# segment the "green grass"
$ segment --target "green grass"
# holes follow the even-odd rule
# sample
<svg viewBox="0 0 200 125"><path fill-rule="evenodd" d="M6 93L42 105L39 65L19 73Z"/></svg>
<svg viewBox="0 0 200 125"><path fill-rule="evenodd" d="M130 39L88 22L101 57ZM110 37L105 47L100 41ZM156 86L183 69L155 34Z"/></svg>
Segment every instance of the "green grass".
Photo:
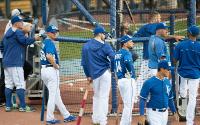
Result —
<svg viewBox="0 0 200 125"><path fill-rule="evenodd" d="M82 45L84 44L78 43L62 42L61 41L59 45L60 49L60 59L62 60L77 59L81 57L81 53ZM79 30L81 31L77 31L61 32L60 34L61 36L65 36L79 38L92 38L93 36L92 32L91 31ZM183 30L187 28L187 21L185 20L177 22L175 24L175 31L179 30ZM186 36L186 31L181 31L183 32L176 33L176 35L181 35ZM197 24L200 25L200 20L197 20ZM131 27L131 30L134 31L134 29L135 28ZM109 28L106 28L107 31L109 31Z"/></svg>

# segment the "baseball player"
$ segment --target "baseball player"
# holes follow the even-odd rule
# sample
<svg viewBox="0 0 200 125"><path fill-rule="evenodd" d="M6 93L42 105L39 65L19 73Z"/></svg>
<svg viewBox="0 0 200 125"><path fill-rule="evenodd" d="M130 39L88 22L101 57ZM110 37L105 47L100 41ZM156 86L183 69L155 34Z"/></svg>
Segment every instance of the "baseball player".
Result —
<svg viewBox="0 0 200 125"><path fill-rule="evenodd" d="M133 63L132 55L130 51L128 50L132 48L134 44L132 41L132 37L128 35L124 35L120 40L122 48L116 53L115 58L115 68L117 75L118 79L118 83L119 89L124 105L122 116L121 120L120 125L131 125L132 117L132 111L134 102L135 94L135 87L136 89L135 82L135 73Z"/></svg>
<svg viewBox="0 0 200 125"><path fill-rule="evenodd" d="M89 40L83 47L82 50L82 61L81 63L83 67L86 76L89 83L93 82L93 89L94 93L93 98L93 109L92 120L94 125L99 125L97 124L103 125L107 125L108 103L111 84L111 76L110 67L112 59L114 62L114 56L115 54L109 44L105 43L105 35L106 31L105 30L102 26L98 26L93 30L94 36L94 38Z"/></svg>
<svg viewBox="0 0 200 125"><path fill-rule="evenodd" d="M175 66L177 61L179 62L178 71L178 73L180 77L180 86L179 91L181 99L186 99L187 97L187 92L189 89L189 100L186 111L186 115L187 125L193 125L194 123L195 110L196 102L196 98L198 93L200 74L200 43L196 41L197 38L200 32L199 28L196 26L194 25L188 28L188 39L186 39L179 43L178 44L175 48L174 55L174 60Z"/></svg>
<svg viewBox="0 0 200 125"><path fill-rule="evenodd" d="M167 125L168 117L168 106L176 118L177 116L176 109L174 104L173 97L172 85L167 77L169 76L169 66L168 61L164 60L163 60L159 62L157 68L158 71L156 75L146 80L142 87L140 94L140 105L139 103L140 109L140 120L143 125L144 125L145 118L144 115L144 111L145 105L146 105L147 109L146 108L147 119L150 124L151 125ZM150 100L147 103L147 98L148 99Z"/></svg>
<svg viewBox="0 0 200 125"><path fill-rule="evenodd" d="M156 30L156 35L152 35L150 38L148 47L149 57L148 67L150 68L150 74L155 75L156 75L158 66L158 62L164 59L169 60L169 56L167 52L167 48L165 44L165 42L163 38L167 36L168 30L168 26L167 26L163 23L159 23L158 25L157 23Z"/></svg>
<svg viewBox="0 0 200 125"><path fill-rule="evenodd" d="M5 110L8 112L11 111L12 104L11 101L12 91L15 85L16 89L16 92L19 98L20 104L20 106L19 111L24 112L28 110L31 110L30 107L26 106L25 101L25 87L24 74L23 67L25 59L25 50L26 46L31 44L35 42L35 40L39 40L39 36L35 36L35 38L30 38L25 36L23 31L21 30L23 27L23 22L21 17L17 16L13 16L11 20L12 26L12 27L8 29L8 30L3 38L3 65L5 76L5 90L6 102L6 106Z"/></svg>
<svg viewBox="0 0 200 125"><path fill-rule="evenodd" d="M60 123L60 120L56 120L54 116L54 113L55 107L56 105L64 118L64 122L67 122L76 120L76 117L70 114L63 103L61 98L59 84L60 84L59 77L59 63L57 51L55 46L54 41L58 32L58 28L53 25L51 25L46 28L47 37L43 42L40 58L41 62L41 77L44 83L47 87L49 92L49 96L48 100L47 109L46 123L49 124L55 124Z"/></svg>

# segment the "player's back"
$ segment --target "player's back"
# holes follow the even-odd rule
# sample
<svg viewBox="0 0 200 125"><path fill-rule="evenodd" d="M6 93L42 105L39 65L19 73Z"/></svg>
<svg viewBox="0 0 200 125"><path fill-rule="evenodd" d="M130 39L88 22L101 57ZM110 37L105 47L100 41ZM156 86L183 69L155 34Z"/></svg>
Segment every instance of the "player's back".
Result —
<svg viewBox="0 0 200 125"><path fill-rule="evenodd" d="M180 55L178 61L179 59L179 66L178 70L181 76L188 78L199 78L200 76L200 67L199 69L200 65L200 43L198 42L187 39L178 44L176 48L178 48L179 52L178 52Z"/></svg>

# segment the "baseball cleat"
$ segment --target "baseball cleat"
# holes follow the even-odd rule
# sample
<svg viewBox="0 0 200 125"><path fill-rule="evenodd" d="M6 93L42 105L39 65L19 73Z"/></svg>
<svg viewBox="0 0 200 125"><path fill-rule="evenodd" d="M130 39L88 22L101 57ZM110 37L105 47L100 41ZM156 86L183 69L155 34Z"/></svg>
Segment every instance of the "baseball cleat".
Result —
<svg viewBox="0 0 200 125"><path fill-rule="evenodd" d="M34 112L36 110L32 107L27 106L24 108L20 107L19 110L19 112Z"/></svg>
<svg viewBox="0 0 200 125"><path fill-rule="evenodd" d="M63 120L65 121L63 122L69 122L77 120L76 119L76 117L72 115L71 115Z"/></svg>
<svg viewBox="0 0 200 125"><path fill-rule="evenodd" d="M7 112L11 112L12 108L11 110L11 107L6 107L5 110Z"/></svg>
<svg viewBox="0 0 200 125"><path fill-rule="evenodd" d="M60 120L53 119L55 120L46 121L46 125L59 124L61 123Z"/></svg>

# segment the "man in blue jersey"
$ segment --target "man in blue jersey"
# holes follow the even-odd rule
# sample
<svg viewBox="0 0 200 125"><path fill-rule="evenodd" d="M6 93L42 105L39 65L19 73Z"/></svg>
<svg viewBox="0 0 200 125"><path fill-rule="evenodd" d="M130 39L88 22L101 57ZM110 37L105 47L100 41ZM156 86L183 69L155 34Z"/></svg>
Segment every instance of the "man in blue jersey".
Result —
<svg viewBox="0 0 200 125"><path fill-rule="evenodd" d="M196 98L198 93L200 74L200 43L196 41L197 38L200 32L199 28L196 26L194 25L188 28L188 39L186 39L181 42L175 47L174 56L174 60L175 66L177 61L179 62L178 69L178 73L180 77L180 85L179 92L182 99L186 99L187 97L187 92L189 89L189 100L186 111L186 118L187 122L186 125L193 125L194 123L195 110L196 102Z"/></svg>
<svg viewBox="0 0 200 125"><path fill-rule="evenodd" d="M132 117L132 111L134 102L135 94L135 90L136 86L135 81L135 74L133 62L132 55L130 51L128 50L132 48L134 44L132 41L132 37L128 35L124 35L120 40L122 49L121 49L116 53L115 58L115 69L117 74L118 80L118 84L120 92L124 105L122 116L121 120L120 125L131 125Z"/></svg>
<svg viewBox="0 0 200 125"><path fill-rule="evenodd" d="M167 26L163 23L159 23L158 25L157 23L156 30L156 35L153 35L150 37L148 49L149 55L149 59L148 66L150 69L150 74L152 75L156 75L158 66L158 64L161 60L165 60L169 61L169 55L167 51L167 49L164 38L167 36L168 30L168 26Z"/></svg>
<svg viewBox="0 0 200 125"><path fill-rule="evenodd" d="M82 49L82 60L81 65L83 66L84 72L86 76L89 83L93 82L93 89L94 93L93 98L93 111L92 118L93 124L98 125L98 124L102 125L106 125L107 124L108 104L110 90L111 84L111 75L110 71L111 61L114 60L114 56L115 54L109 44L105 43L105 35L106 31L105 30L102 26L98 26L93 30L94 36L94 38L89 40L84 45Z"/></svg>
<svg viewBox="0 0 200 125"><path fill-rule="evenodd" d="M12 93L14 86L16 87L16 92L19 98L20 104L19 110L20 112L31 111L30 108L31 107L26 106L25 99L25 89L24 72L23 68L25 60L25 50L26 46L34 43L36 41L34 40L39 40L39 38L40 37L36 36L33 38L26 37L23 31L22 32L23 26L23 21L21 17L17 16L13 16L11 19L12 27L10 27L6 33L3 38L3 44L2 42L3 48L3 65L5 76L5 90L6 102L6 106L5 110L8 112L11 111L12 103L11 101Z"/></svg>
<svg viewBox="0 0 200 125"><path fill-rule="evenodd" d="M140 94L140 118L141 123L144 125L145 118L144 115L145 104L147 108L146 110L147 118L147 119L150 124L151 125L167 125L168 117L168 106L174 115L177 117L176 109L174 104L173 97L172 85L167 77L169 76L169 70L170 68L168 62L169 61L163 60L159 62L157 68L158 71L156 75L145 81L145 82L142 87ZM146 103L147 101L147 105Z"/></svg>
<svg viewBox="0 0 200 125"><path fill-rule="evenodd" d="M41 63L41 77L45 85L47 86L49 94L48 102L47 107L47 114L46 123L49 124L55 124L60 123L60 121L55 119L54 114L55 107L56 105L64 118L64 122L68 122L76 120L76 117L70 114L63 103L61 98L59 84L60 84L59 71L59 61L57 52L54 41L56 37L58 30L54 25L51 25L46 28L47 38L43 41L42 48L40 57Z"/></svg>

